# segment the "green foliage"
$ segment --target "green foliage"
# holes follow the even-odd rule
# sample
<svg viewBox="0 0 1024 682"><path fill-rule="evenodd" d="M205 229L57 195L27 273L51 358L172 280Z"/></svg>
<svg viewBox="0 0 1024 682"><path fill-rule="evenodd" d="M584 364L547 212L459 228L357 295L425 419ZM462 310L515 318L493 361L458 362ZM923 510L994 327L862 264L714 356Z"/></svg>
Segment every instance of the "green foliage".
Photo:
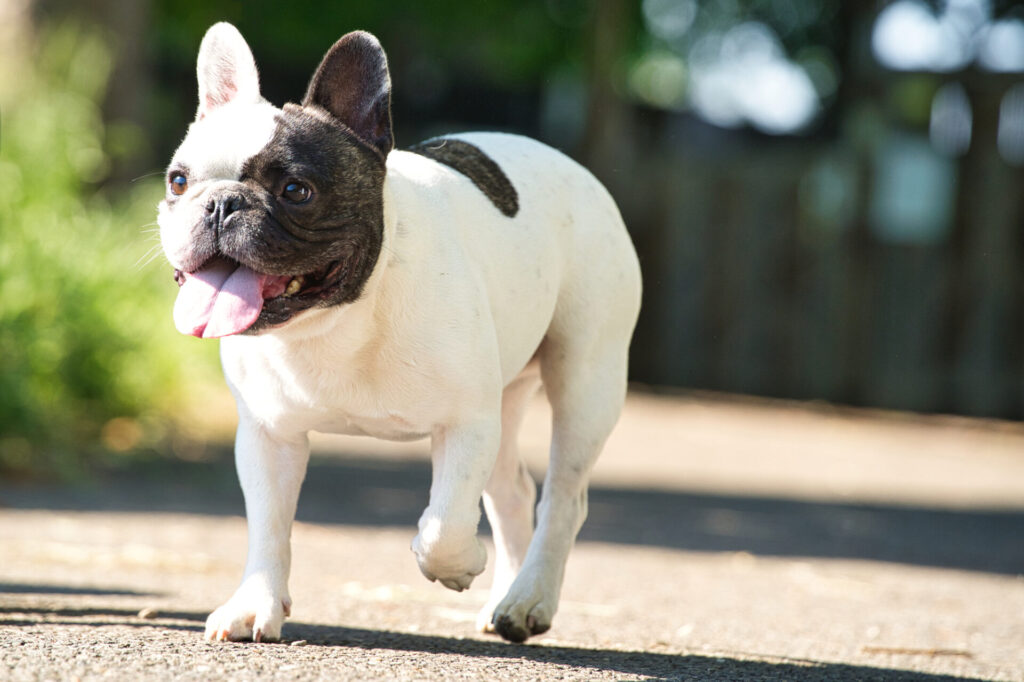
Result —
<svg viewBox="0 0 1024 682"><path fill-rule="evenodd" d="M96 189L111 164L105 148L106 132L99 109L111 64L109 51L98 38L66 25L46 33L39 41L37 53L18 70L18 83L0 83L0 279L0 471L50 471L72 475L106 449L136 451L157 444L171 428L175 408L198 376L214 377L215 345L190 343L174 331L170 314L175 288L162 260L145 266L148 249L157 247L155 232L149 232L163 188L157 178L100 193Z"/></svg>
<svg viewBox="0 0 1024 682"><path fill-rule="evenodd" d="M404 58L404 50L442 60L445 68L468 73L479 79L510 87L530 85L545 77L553 65L579 49L580 29L593 11L589 0L479 0L470 3L463 0L395 0L385 3L364 2L296 3L286 7L270 0L229 1L183 4L160 0L153 7L162 48L161 57L184 58L189 72L200 37L213 22L224 20L235 24L254 48L260 68L276 70L282 65L309 72L330 45L345 32L356 29L367 29L380 37L392 58ZM305 80L296 84L293 99L301 96Z"/></svg>

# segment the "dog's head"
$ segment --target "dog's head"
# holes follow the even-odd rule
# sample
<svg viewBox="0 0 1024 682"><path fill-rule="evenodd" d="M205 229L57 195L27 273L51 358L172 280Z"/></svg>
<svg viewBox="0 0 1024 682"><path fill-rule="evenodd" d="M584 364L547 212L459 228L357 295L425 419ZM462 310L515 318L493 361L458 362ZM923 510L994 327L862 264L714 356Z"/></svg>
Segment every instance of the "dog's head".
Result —
<svg viewBox="0 0 1024 682"><path fill-rule="evenodd" d="M303 311L356 301L377 262L383 236L382 199L386 157L393 145L390 110L390 80L385 55L377 39L364 31L346 34L328 51L313 76L301 105L287 104L280 110L262 98L254 58L242 36L231 24L219 23L210 28L201 44L198 59L199 105L196 117L167 169L165 197L158 208L161 241L180 288L174 312L175 323L180 332L208 338L258 331L285 323Z"/></svg>

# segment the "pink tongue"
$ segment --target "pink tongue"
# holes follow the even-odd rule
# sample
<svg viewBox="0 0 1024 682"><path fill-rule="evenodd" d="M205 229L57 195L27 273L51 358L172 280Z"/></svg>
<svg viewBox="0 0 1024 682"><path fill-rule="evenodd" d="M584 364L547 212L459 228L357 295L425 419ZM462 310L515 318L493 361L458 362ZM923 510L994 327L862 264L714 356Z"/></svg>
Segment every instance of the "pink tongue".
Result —
<svg viewBox="0 0 1024 682"><path fill-rule="evenodd" d="M269 276L260 274L245 266L221 259L217 259L197 272L185 275L185 283L180 287L174 310L175 327L182 333L204 338L217 338L238 333L250 327L257 320L263 305L263 286Z"/></svg>

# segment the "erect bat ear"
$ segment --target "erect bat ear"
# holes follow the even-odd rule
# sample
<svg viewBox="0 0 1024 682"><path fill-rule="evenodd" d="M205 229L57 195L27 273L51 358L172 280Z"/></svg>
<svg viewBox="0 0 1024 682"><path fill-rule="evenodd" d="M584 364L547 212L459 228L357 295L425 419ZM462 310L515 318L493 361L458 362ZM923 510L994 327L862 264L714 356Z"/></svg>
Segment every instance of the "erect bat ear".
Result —
<svg viewBox="0 0 1024 682"><path fill-rule="evenodd" d="M325 109L347 126L358 136L375 147L386 157L394 145L390 107L391 82L385 53L376 37L366 31L354 31L340 38L327 52L312 78L303 101L303 106L317 105Z"/></svg>
<svg viewBox="0 0 1024 682"><path fill-rule="evenodd" d="M197 73L199 89L199 103L196 119L200 120L212 111L232 101L257 102L261 99L258 74L251 50L238 30L228 22L220 22L210 27L202 40L197 61Z"/></svg>

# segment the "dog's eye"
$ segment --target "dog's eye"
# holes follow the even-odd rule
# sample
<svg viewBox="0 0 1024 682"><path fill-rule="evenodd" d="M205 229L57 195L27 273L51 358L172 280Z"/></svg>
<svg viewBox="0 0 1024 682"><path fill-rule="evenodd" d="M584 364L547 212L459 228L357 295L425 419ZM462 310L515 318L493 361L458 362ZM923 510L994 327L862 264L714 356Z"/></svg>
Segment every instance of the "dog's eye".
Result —
<svg viewBox="0 0 1024 682"><path fill-rule="evenodd" d="M285 185L282 194L283 198L292 203L299 204L307 202L312 197L312 191L310 187L302 182L292 181Z"/></svg>
<svg viewBox="0 0 1024 682"><path fill-rule="evenodd" d="M170 175L169 182L169 188L172 194L179 196L185 193L188 188L188 181L186 176L178 171Z"/></svg>

